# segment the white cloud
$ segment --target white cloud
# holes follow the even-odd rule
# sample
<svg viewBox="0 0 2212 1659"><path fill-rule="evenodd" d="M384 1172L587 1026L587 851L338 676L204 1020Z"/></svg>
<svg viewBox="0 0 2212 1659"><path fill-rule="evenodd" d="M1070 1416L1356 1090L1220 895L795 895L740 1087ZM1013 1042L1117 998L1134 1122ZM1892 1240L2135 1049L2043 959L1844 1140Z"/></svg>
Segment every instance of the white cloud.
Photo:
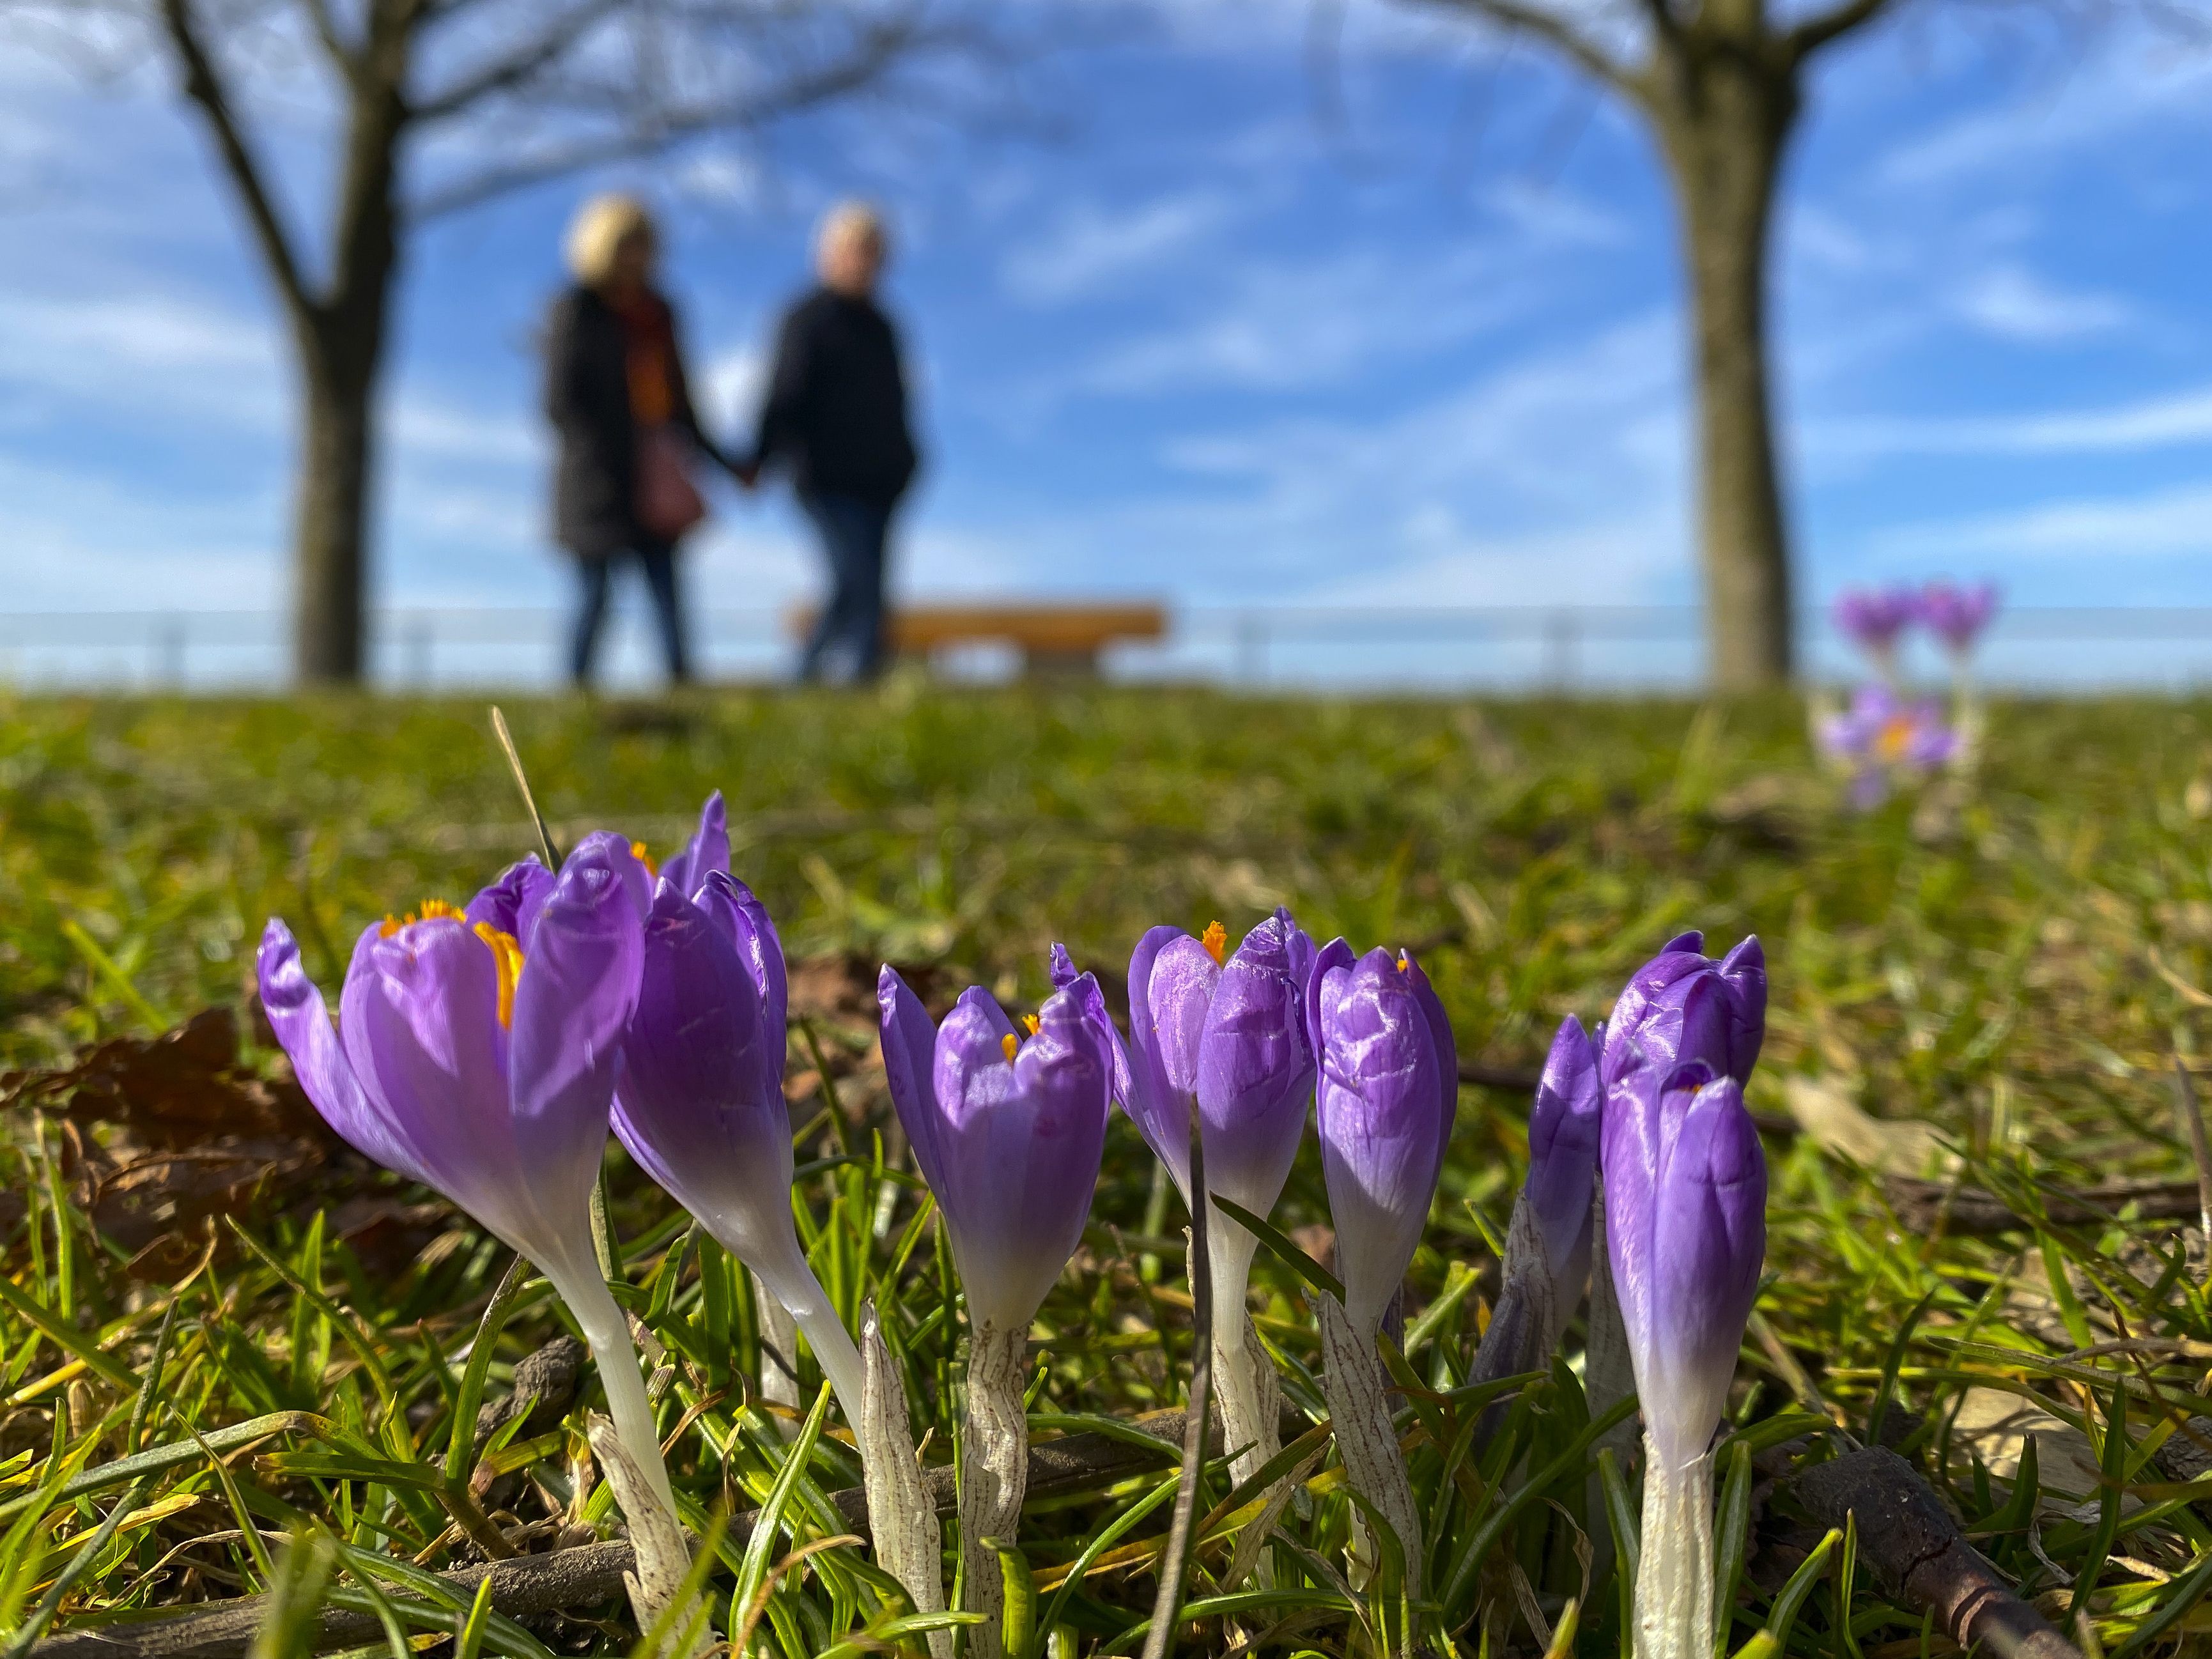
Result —
<svg viewBox="0 0 2212 1659"><path fill-rule="evenodd" d="M2006 264L1987 270L1964 288L1954 303L1959 315L1972 325L2002 339L2033 343L2064 342L2120 328L2134 318L2134 307L2116 295L2061 290L2020 264Z"/></svg>
<svg viewBox="0 0 2212 1659"><path fill-rule="evenodd" d="M1093 296L1142 271L1158 267L1188 252L1231 217L1231 204L1226 197L1215 191L1188 191L1113 209L1088 202L1067 209L1032 241L1013 249L1004 263L1001 279L1011 294L1032 304L1048 306Z"/></svg>
<svg viewBox="0 0 2212 1659"><path fill-rule="evenodd" d="M1875 544L1881 553L1904 558L1981 555L2088 561L2212 555L2212 483L2193 483L2128 497L2048 501L2027 507L1962 519L1901 526L1881 535Z"/></svg>
<svg viewBox="0 0 2212 1659"><path fill-rule="evenodd" d="M1970 453L2011 454L2129 453L2212 442L2212 386L2099 410L2002 416L1814 421L1802 428L1804 448L1820 459L1860 459L1887 455Z"/></svg>

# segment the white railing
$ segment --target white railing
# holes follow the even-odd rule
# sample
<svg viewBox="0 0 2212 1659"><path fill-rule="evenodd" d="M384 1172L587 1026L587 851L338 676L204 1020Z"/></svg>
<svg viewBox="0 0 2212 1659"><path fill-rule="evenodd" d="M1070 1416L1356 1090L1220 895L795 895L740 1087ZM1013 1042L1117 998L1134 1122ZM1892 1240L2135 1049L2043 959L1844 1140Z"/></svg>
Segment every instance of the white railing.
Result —
<svg viewBox="0 0 2212 1659"><path fill-rule="evenodd" d="M1694 690L1704 673L1700 612L1689 606L1357 607L1285 605L1175 608L1167 640L1113 648L1105 672L1118 680L1212 683L1248 689L1322 687L1591 693ZM287 619L270 611L0 612L0 682L24 690L277 690L287 684ZM1979 658L1982 678L1994 686L2055 690L2105 688L2177 690L2212 684L2212 607L2014 608L1994 624ZM568 617L550 609L394 608L377 611L371 621L370 681L388 690L555 687L562 676ZM708 681L769 683L788 676L795 653L779 613L710 610L691 618L696 672ZM612 621L602 649L603 680L612 688L652 686L658 659L644 617L622 613ZM1825 680L1851 678L1860 665L1822 616L1807 616L1800 629L1808 672ZM1012 673L1015 654L986 646L950 653L939 665L954 678L988 680ZM1908 660L1931 682L1942 670L1932 653L1917 645Z"/></svg>

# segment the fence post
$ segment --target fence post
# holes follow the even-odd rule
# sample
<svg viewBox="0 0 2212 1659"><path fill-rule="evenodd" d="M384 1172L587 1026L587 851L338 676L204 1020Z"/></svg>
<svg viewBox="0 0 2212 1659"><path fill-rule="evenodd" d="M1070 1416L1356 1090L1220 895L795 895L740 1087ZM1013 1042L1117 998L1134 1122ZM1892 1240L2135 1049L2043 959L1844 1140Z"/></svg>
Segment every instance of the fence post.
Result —
<svg viewBox="0 0 2212 1659"><path fill-rule="evenodd" d="M406 633L407 645L407 679L416 690L427 691L432 684L434 670L434 625L428 613L417 613L411 620Z"/></svg>
<svg viewBox="0 0 2212 1659"><path fill-rule="evenodd" d="M1564 695L1571 691L1575 684L1577 667L1578 621L1571 608L1561 607L1553 609L1547 625L1547 678L1554 692Z"/></svg>
<svg viewBox="0 0 2212 1659"><path fill-rule="evenodd" d="M188 627L182 615L172 613L159 619L155 626L153 678L155 685L182 690L185 684Z"/></svg>
<svg viewBox="0 0 2212 1659"><path fill-rule="evenodd" d="M1248 611L1241 614L1237 631L1238 643L1237 676L1241 684L1255 686L1263 684L1266 678L1267 639L1264 618L1255 611Z"/></svg>

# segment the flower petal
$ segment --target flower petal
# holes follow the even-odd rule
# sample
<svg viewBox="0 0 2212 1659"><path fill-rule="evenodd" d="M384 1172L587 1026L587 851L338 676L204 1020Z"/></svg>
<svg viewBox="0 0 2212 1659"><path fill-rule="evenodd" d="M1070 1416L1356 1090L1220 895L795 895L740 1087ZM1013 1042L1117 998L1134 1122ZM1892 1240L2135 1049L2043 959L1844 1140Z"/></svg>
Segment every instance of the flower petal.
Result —
<svg viewBox="0 0 2212 1659"><path fill-rule="evenodd" d="M731 867L726 804L721 791L716 790L708 798L702 809L698 828L680 850L661 865L660 878L670 881L686 895L695 895L712 873L729 874Z"/></svg>
<svg viewBox="0 0 2212 1659"><path fill-rule="evenodd" d="M1190 1113L1194 1100L1195 1045L1218 969L1199 945L1181 929L1162 925L1146 932L1133 953L1129 969L1131 1094L1123 1103L1138 1129L1189 1202L1188 1145ZM1184 1082L1179 1087L1170 1067L1170 1050ZM1197 952L1197 962L1189 960L1183 944ZM1160 962L1173 951L1164 972Z"/></svg>
<svg viewBox="0 0 2212 1659"><path fill-rule="evenodd" d="M493 884L481 890L466 907L464 918L471 926L487 925L514 938L527 954L531 930L546 898L554 888L555 876L532 854L508 866Z"/></svg>
<svg viewBox="0 0 2212 1659"><path fill-rule="evenodd" d="M787 981L786 963L776 927L767 909L747 885L723 872L712 872L696 889L692 899L733 945L751 978L760 1001L762 1029L770 1050L776 1084L781 1085L787 1049Z"/></svg>
<svg viewBox="0 0 2212 1659"><path fill-rule="evenodd" d="M513 1011L511 1092L517 1151L525 1164L507 1174L541 1194L543 1212L551 1218L568 1217L569 1203L586 1204L603 1157L621 1042L638 1000L643 931L632 894L643 870L625 843L611 836L589 837L568 857L536 924L526 966L516 984Z"/></svg>
<svg viewBox="0 0 2212 1659"><path fill-rule="evenodd" d="M941 1193L945 1165L933 1077L936 1027L919 998L890 964L884 964L878 978L879 1038L892 1103L914 1151L924 1178L933 1192Z"/></svg>
<svg viewBox="0 0 2212 1659"><path fill-rule="evenodd" d="M1547 1060L1529 1118L1529 1167L1526 1187L1555 1284L1565 1302L1578 1295L1588 1273L1593 1231L1593 1197L1603 1117L1596 1049L1574 1016L1568 1016L1558 1030Z"/></svg>
<svg viewBox="0 0 2212 1659"><path fill-rule="evenodd" d="M1208 1006L1198 1048L1197 1090L1205 1137L1208 1188L1263 1216L1279 1194L1303 1135L1316 1068L1305 1017L1306 988L1316 959L1304 935L1280 913L1253 929L1224 966Z"/></svg>
<svg viewBox="0 0 2212 1659"><path fill-rule="evenodd" d="M737 947L706 912L664 879L643 933L638 1002L623 1042L613 1127L641 1168L690 1211L712 1224L717 1237L781 1246L793 1226L790 1196L793 1162L788 1113L781 1090L781 1027L775 1036L778 1063L772 1073L763 1060L767 1041L759 994Z"/></svg>
<svg viewBox="0 0 2212 1659"><path fill-rule="evenodd" d="M410 1146L396 1134L376 1101L362 1087L339 1041L321 993L305 972L296 940L281 920L270 919L257 957L257 976L264 1009L303 1091L332 1129L356 1150L376 1163L428 1185L431 1182ZM379 931L373 926L362 937L372 937Z"/></svg>

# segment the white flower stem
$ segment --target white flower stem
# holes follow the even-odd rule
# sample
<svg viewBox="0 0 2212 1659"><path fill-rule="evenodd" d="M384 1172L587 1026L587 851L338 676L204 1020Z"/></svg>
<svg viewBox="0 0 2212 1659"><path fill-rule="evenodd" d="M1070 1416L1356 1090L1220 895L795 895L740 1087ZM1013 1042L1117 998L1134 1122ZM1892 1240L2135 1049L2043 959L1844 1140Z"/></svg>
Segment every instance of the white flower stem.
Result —
<svg viewBox="0 0 2212 1659"><path fill-rule="evenodd" d="M1002 1659L1003 1589L999 1556L984 1540L994 1537L1011 1542L1015 1536L1025 1491L1028 1450L1024 1385L1026 1329L1002 1330L988 1320L972 1331L958 1495L964 1608L984 1614L984 1623L970 1627L967 1651L971 1659Z"/></svg>
<svg viewBox="0 0 2212 1659"><path fill-rule="evenodd" d="M861 1419L864 1370L859 1349L809 1266L794 1253L794 1261L752 1269L757 1281L788 1314L806 1339L832 1387L848 1425L857 1425Z"/></svg>
<svg viewBox="0 0 2212 1659"><path fill-rule="evenodd" d="M1279 1385L1271 1360L1260 1345L1247 1306L1247 1289L1256 1241L1249 1231L1216 1209L1210 1216L1209 1273L1212 1314L1213 1390L1221 1413L1224 1443L1227 1448L1247 1448L1231 1462L1233 1479L1241 1484L1279 1453Z"/></svg>
<svg viewBox="0 0 2212 1659"><path fill-rule="evenodd" d="M679 1516L625 1315L596 1271L562 1272L548 1267L546 1273L582 1329L596 1365L617 1432L651 1491L672 1521Z"/></svg>
<svg viewBox="0 0 2212 1659"><path fill-rule="evenodd" d="M865 1370L860 1415L854 1423L862 1461L871 1529L877 1564L899 1581L920 1614L945 1611L941 1524L927 1490L913 1440L903 1382L878 1327L872 1304L864 1315ZM953 1632L946 1629L930 1632L928 1641L933 1659L953 1659Z"/></svg>
<svg viewBox="0 0 2212 1659"><path fill-rule="evenodd" d="M1713 1589L1714 1524L1713 1461L1708 1453L1679 1466L1669 1466L1647 1431L1639 1566L1634 1599L1636 1659L1711 1659L1715 1636Z"/></svg>

